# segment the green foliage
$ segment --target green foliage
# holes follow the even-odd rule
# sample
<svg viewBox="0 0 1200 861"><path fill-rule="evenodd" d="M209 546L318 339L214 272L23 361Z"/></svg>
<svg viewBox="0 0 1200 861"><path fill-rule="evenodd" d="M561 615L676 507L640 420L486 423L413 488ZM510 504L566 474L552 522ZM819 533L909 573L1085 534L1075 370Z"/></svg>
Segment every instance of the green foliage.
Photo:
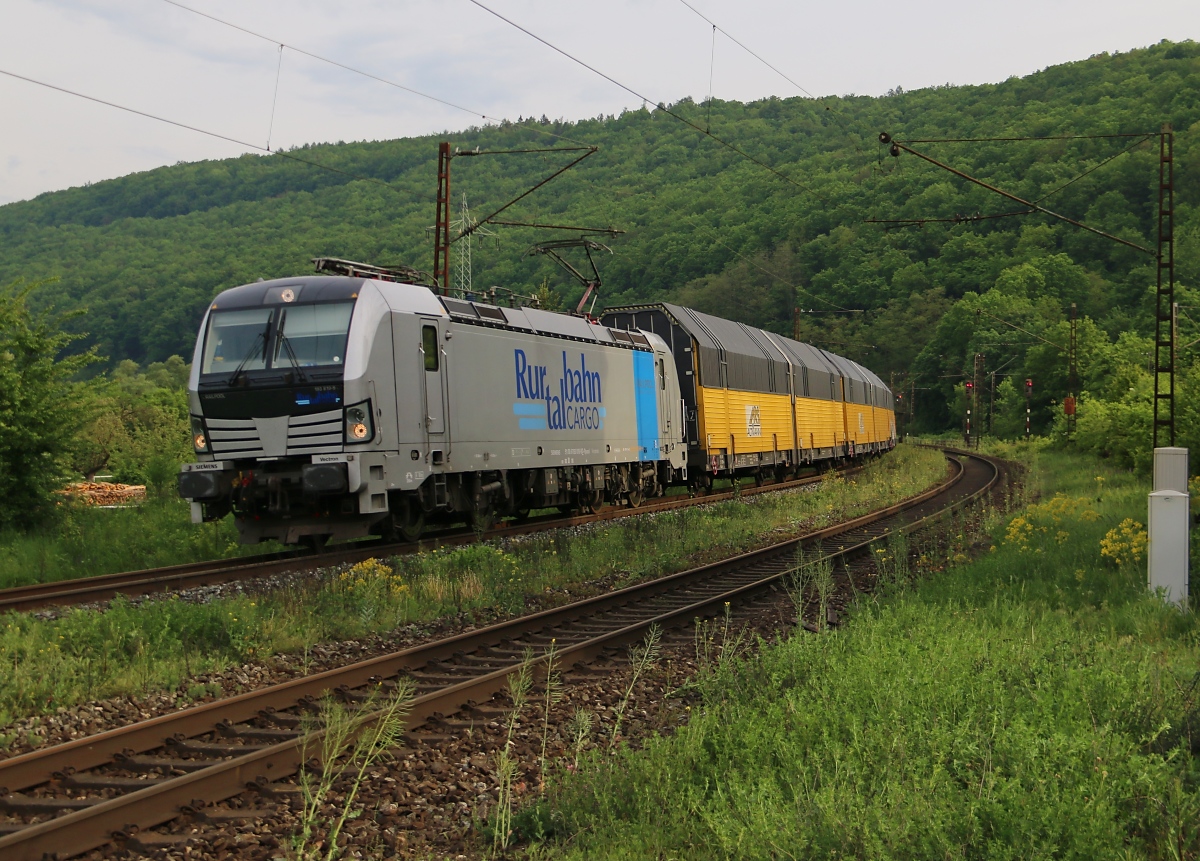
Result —
<svg viewBox="0 0 1200 861"><path fill-rule="evenodd" d="M59 330L60 319L48 311L32 312L27 304L31 294L40 285L17 281L0 289L0 528L27 527L44 520L53 509L53 491L60 487L65 473L64 463L75 434L87 419L87 412L79 409L78 386L72 378L96 358L89 352L59 360L59 355L75 338Z"/></svg>
<svg viewBox="0 0 1200 861"><path fill-rule="evenodd" d="M1004 202L911 157L889 158L876 141L880 129L902 138L1007 136L1156 131L1165 120L1176 128L1177 267L1184 283L1200 284L1200 215L1193 178L1200 162L1192 128L1200 106L1200 45L1164 42L1143 50L1097 56L995 84L895 92L883 98L767 98L752 103L680 101L672 110L710 123L714 131L806 186L801 192L658 111L637 110L573 123L545 121L531 129L508 123L467 129L450 136L462 149L511 149L552 140L538 131L599 145L599 153L520 203L510 214L522 220L624 228L603 261L604 303L675 298L778 331L790 331L793 304L828 311L828 302L878 313L806 320L804 335L887 374L907 370L947 302L994 288L1078 305L1107 332L1147 329L1146 291L1154 275L1144 256L1057 221L1012 218L886 231L864 219L936 217L1004 211ZM61 301L90 310L85 326L108 357L145 363L188 353L200 315L217 290L256 279L302 273L310 256L327 255L428 266L436 177L436 138L305 147L305 158L394 186L390 189L268 155L176 165L0 207L0 265L61 275ZM1083 140L1024 144L991 143L937 148L955 166L1145 245L1154 237L1156 149L1144 145L1077 183L1064 183L1117 152L1125 142ZM546 278L572 308L580 291L548 258L523 253L546 232L505 228L497 240L476 243L474 281L527 292ZM520 193L568 158L542 155L454 160L455 182L479 213Z"/></svg>
<svg viewBox="0 0 1200 861"><path fill-rule="evenodd" d="M1144 568L1112 565L1101 554L1101 540L1127 516L1144 514L1146 486L1087 457L1057 451L1043 458L1053 488L1065 494L994 525L995 552L938 576L935 582L877 601L863 601L846 629L821 636L802 634L728 669L702 686L706 701L674 738L652 739L642 751L596 756L552 786L542 818L561 824L557 856L596 858L962 857L1189 858L1200 852L1200 769L1191 751L1199 713L1197 620L1146 594Z"/></svg>
<svg viewBox="0 0 1200 861"><path fill-rule="evenodd" d="M160 496L172 494L174 478L180 463L193 458L186 387L189 368L179 356L171 356L164 362L151 364L144 372L131 360L124 360L108 375L95 378L89 384L90 411L95 417L76 441L71 464L79 473L90 477L99 472L109 472L118 482L145 483Z"/></svg>
<svg viewBox="0 0 1200 861"><path fill-rule="evenodd" d="M105 509L72 505L61 505L55 518L37 530L0 530L0 588L157 567L167 565L232 557L281 549L278 545L239 545L235 525L230 517L201 527L191 523L188 503L173 495L160 498L152 495L144 504L120 509Z"/></svg>

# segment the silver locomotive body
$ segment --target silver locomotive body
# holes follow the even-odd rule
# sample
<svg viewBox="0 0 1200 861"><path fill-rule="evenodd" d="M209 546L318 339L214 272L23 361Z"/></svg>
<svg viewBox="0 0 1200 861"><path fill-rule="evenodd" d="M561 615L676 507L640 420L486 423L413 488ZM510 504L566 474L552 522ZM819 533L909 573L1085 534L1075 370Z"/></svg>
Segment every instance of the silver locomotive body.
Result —
<svg viewBox="0 0 1200 861"><path fill-rule="evenodd" d="M551 506L585 509L623 499L633 504L687 478L681 395L673 360L664 342L654 334L613 330L581 318L531 309L512 309L438 297L425 287L364 278L313 276L247 284L219 294L206 315L196 347L189 389L197 462L182 467L179 494L192 501L194 520L212 520L234 513L242 541L313 542L375 534L414 538L429 520L464 520L485 527L493 518Z"/></svg>

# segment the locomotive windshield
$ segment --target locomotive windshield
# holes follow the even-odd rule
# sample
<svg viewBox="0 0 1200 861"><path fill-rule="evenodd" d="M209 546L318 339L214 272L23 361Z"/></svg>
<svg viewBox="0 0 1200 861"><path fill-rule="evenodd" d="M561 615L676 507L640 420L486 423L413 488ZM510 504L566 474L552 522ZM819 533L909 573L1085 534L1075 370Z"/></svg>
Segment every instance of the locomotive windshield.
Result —
<svg viewBox="0 0 1200 861"><path fill-rule="evenodd" d="M321 304L215 311L211 314L203 353L201 374L219 374L276 368L340 366L344 361L353 301Z"/></svg>
<svg viewBox="0 0 1200 861"><path fill-rule="evenodd" d="M244 370L256 370L265 368L271 319L274 313L273 308L256 308L243 310L218 311L211 314L203 357L202 374L230 372L239 367Z"/></svg>
<svg viewBox="0 0 1200 861"><path fill-rule="evenodd" d="M328 304L284 307L280 311L279 327L273 358L273 365L280 366L293 362L303 367L322 365L337 365L343 363L353 303Z"/></svg>

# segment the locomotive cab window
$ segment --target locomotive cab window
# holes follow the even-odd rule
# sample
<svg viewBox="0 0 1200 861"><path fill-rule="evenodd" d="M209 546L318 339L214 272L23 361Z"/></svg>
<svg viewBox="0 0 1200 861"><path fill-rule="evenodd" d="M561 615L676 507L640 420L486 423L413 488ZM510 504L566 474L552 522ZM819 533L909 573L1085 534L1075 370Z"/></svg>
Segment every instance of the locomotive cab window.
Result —
<svg viewBox="0 0 1200 861"><path fill-rule="evenodd" d="M210 316L201 369L204 374L230 372L240 366L243 370L256 370L265 368L273 309L267 308L254 308L243 310L215 311Z"/></svg>
<svg viewBox="0 0 1200 861"><path fill-rule="evenodd" d="M287 367L291 362L301 367L343 364L351 314L353 309L353 303L329 304L284 307L281 311L273 359L273 367Z"/></svg>
<svg viewBox="0 0 1200 861"><path fill-rule="evenodd" d="M424 355L424 367L426 371L437 371L439 368L439 348L437 327L432 326L424 326L422 330L422 347Z"/></svg>

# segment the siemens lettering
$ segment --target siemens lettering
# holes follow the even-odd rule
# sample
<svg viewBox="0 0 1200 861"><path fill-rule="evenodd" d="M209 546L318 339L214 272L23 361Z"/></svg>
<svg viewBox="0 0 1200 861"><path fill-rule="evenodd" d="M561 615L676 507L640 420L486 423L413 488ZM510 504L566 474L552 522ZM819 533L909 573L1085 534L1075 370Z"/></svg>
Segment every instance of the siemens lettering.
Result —
<svg viewBox="0 0 1200 861"><path fill-rule="evenodd" d="M516 396L519 401L541 401L540 405L514 403L514 415L525 416L518 422L522 429L579 430L597 430L602 428L605 410L602 404L601 374L597 371L589 371L586 366L586 356L581 352L579 368L571 367L566 351L562 352L561 374L553 381L548 366L530 363L523 349L514 349Z"/></svg>

